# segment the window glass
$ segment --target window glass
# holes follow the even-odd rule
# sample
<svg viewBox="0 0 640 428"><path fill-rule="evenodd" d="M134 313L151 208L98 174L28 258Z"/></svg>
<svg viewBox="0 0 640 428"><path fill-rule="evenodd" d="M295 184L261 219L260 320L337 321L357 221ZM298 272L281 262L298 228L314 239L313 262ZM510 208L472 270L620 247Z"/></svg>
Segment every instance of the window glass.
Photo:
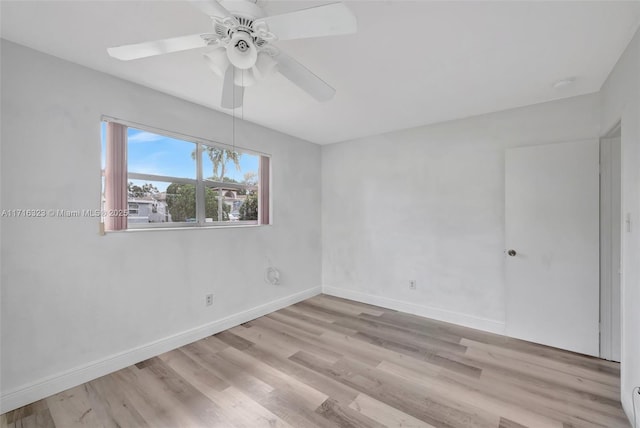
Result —
<svg viewBox="0 0 640 428"><path fill-rule="evenodd" d="M243 153L231 149L221 148L203 145L203 178L209 181L249 184L255 185L257 182L259 159L258 155Z"/></svg>
<svg viewBox="0 0 640 428"><path fill-rule="evenodd" d="M128 127L127 153L128 171L134 173L196 179L196 144Z"/></svg>
<svg viewBox="0 0 640 428"><path fill-rule="evenodd" d="M266 177L259 166L268 161L267 157L206 143L182 140L127 126L114 121L108 128L113 131L106 132L106 123L102 123L101 132L103 140L102 155L103 188L102 206L117 206L128 213L125 221L118 225L108 224L108 230L120 230L129 228L223 225L230 224L259 224L258 200L262 197L261 206L268 206L268 186L260 187L259 179ZM107 201L107 181L115 189L126 187L126 201L121 191L111 192L112 201ZM118 162L117 159L127 159L124 171L121 165L107 162ZM199 167L196 154L200 151L202 157ZM112 160L106 159L106 152L112 153Z"/></svg>
<svg viewBox="0 0 640 428"><path fill-rule="evenodd" d="M134 179L130 178L127 185L128 205L129 209L128 222L131 228L151 223L164 223L185 222L187 218L195 218L195 185L186 185L193 187L190 192L177 188L175 184L168 181L154 181Z"/></svg>

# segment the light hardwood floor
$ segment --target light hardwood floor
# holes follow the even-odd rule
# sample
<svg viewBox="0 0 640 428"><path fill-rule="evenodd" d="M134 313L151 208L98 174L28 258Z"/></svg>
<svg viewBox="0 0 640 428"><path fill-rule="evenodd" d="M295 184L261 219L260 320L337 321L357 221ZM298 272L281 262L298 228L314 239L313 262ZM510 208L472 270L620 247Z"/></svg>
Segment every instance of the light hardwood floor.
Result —
<svg viewBox="0 0 640 428"><path fill-rule="evenodd" d="M21 427L353 427L536 427L630 427L619 403L619 364L342 299L321 295L234 328L79 386L1 416L2 426Z"/></svg>

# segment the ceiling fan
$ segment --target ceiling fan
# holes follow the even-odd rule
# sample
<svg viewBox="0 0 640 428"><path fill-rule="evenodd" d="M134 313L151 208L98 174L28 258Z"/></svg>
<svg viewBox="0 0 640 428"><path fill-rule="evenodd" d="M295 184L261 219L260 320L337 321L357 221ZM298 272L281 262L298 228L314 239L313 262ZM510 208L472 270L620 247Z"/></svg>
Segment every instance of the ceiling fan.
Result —
<svg viewBox="0 0 640 428"><path fill-rule="evenodd" d="M234 108L242 106L244 89L278 71L293 83L319 101L327 101L334 96L335 90L300 63L277 48L271 43L277 40L286 40L356 33L357 29L356 17L343 3L334 3L267 17L254 0L190 0L190 2L213 20L213 32L183 36L154 41L108 48L109 55L120 60L130 60L204 47L214 47L212 51L204 54L204 58L213 72L223 79L221 106L225 108Z"/></svg>

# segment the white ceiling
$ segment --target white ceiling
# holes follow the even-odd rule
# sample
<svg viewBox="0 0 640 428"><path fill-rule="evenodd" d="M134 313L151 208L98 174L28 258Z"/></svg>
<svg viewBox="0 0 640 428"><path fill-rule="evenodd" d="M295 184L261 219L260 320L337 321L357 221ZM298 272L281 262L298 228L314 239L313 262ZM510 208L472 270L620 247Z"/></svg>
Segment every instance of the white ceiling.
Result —
<svg viewBox="0 0 640 428"><path fill-rule="evenodd" d="M326 103L317 103L277 73L269 81L247 89L243 111L245 119L316 143L330 143L598 91L640 24L640 1L494 2L441 2L388 0L346 2L358 18L359 32L355 35L277 42L277 45L336 88L336 98ZM106 47L209 31L211 20L186 2L162 1L46 1L4 1L0 2L2 38L222 111L231 112L219 107L221 81L209 71L201 56L205 48L123 63L106 55ZM259 1L269 15L326 3L317 1ZM560 89L552 88L554 81L575 75L576 83Z"/></svg>

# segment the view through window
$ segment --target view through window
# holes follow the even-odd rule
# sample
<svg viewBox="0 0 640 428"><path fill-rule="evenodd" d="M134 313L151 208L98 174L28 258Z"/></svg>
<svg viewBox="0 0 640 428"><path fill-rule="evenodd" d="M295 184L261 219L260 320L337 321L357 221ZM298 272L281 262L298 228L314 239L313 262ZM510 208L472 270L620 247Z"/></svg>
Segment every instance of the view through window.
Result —
<svg viewBox="0 0 640 428"><path fill-rule="evenodd" d="M123 125L103 122L103 164L104 186L126 186L126 226L114 227L110 229L188 226L259 224L260 210L267 204L268 182L261 190L260 179L266 176L259 169L269 165L265 156L212 143L189 141ZM126 139L126 144L113 148L106 126L119 126ZM121 180L109 179L109 171L117 170L118 159L126 159L126 184L123 171ZM103 191L104 208L115 206L108 199L118 192L107 192ZM117 156L117 150L126 151L126 156Z"/></svg>

